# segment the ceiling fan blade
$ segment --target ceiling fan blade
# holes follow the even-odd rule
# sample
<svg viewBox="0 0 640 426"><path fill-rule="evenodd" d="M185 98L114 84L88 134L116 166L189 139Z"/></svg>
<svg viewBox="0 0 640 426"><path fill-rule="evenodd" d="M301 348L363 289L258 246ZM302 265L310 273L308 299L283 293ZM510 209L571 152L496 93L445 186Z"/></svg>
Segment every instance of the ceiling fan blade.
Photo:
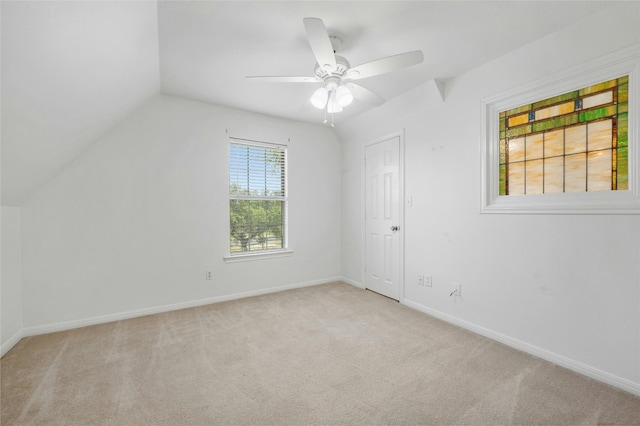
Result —
<svg viewBox="0 0 640 426"><path fill-rule="evenodd" d="M424 60L423 52L418 50L379 59L351 68L344 78L355 80L374 76L390 72L420 63Z"/></svg>
<svg viewBox="0 0 640 426"><path fill-rule="evenodd" d="M376 106L382 105L385 101L384 99L375 93L368 89L359 85L353 83L349 83L345 85L351 92L353 96L356 100L360 101Z"/></svg>
<svg viewBox="0 0 640 426"><path fill-rule="evenodd" d="M315 77L279 76L246 76L245 78L253 81L274 82L300 83L317 83L322 81Z"/></svg>
<svg viewBox="0 0 640 426"><path fill-rule="evenodd" d="M334 51L326 28L322 20L318 18L304 18L303 21L309 42L312 50L317 62L320 67L329 66L333 69L336 67L336 61Z"/></svg>

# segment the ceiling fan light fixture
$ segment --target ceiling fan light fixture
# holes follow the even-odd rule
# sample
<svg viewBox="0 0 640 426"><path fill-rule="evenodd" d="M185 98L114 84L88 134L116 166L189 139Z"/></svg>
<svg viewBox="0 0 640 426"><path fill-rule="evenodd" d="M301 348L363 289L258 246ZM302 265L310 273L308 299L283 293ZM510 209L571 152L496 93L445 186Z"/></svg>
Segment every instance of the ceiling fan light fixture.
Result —
<svg viewBox="0 0 640 426"><path fill-rule="evenodd" d="M342 85L336 89L335 94L336 99L338 103L341 107L345 107L351 104L354 98L350 90L346 86Z"/></svg>
<svg viewBox="0 0 640 426"><path fill-rule="evenodd" d="M311 104L315 107L319 109L324 109L327 104L327 102L329 95L327 90L322 86L321 88L317 89L314 93L310 99Z"/></svg>
<svg viewBox="0 0 640 426"><path fill-rule="evenodd" d="M343 110L342 106L339 104L336 98L336 92L332 91L330 94L327 105L327 112L331 114L336 113L344 111Z"/></svg>

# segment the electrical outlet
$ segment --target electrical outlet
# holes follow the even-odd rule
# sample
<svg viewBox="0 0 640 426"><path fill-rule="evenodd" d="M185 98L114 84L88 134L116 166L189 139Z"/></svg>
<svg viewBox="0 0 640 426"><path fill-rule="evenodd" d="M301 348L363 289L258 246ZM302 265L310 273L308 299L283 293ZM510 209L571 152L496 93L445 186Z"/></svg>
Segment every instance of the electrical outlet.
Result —
<svg viewBox="0 0 640 426"><path fill-rule="evenodd" d="M418 275L418 285L420 286L424 286L425 284L425 279L424 275Z"/></svg>
<svg viewBox="0 0 640 426"><path fill-rule="evenodd" d="M432 287L433 282L433 278L432 275L426 275L424 280L424 284L423 285L428 287Z"/></svg>
<svg viewBox="0 0 640 426"><path fill-rule="evenodd" d="M211 280L213 279L212 275L212 271L205 271L205 280Z"/></svg>

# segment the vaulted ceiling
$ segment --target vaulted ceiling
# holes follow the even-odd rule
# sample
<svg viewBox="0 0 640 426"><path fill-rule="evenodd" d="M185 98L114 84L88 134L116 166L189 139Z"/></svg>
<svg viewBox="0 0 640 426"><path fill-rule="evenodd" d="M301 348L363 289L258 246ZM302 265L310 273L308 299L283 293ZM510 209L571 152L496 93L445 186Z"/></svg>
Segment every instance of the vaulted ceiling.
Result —
<svg viewBox="0 0 640 426"><path fill-rule="evenodd" d="M2 205L19 205L130 113L152 96L159 93L319 124L323 112L302 107L318 85L303 83L265 83L245 80L248 75L279 75L312 76L315 63L302 23L305 16L322 18L330 34L341 37L343 45L339 52L354 66L383 57L413 50L423 50L425 62L390 74L357 81L387 100L435 78L445 81L612 5L606 1L545 1L523 2L489 1L370 1L281 1L52 1L1 1L2 133ZM356 102L335 117L338 123L373 107Z"/></svg>

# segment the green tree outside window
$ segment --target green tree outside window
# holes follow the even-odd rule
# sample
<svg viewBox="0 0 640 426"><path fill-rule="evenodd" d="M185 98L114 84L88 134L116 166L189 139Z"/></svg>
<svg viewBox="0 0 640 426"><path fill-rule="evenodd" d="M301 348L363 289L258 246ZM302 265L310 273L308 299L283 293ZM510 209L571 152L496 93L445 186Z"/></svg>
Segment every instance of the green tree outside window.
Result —
<svg viewBox="0 0 640 426"><path fill-rule="evenodd" d="M277 145L255 144L234 140L230 147L230 250L232 254L261 251L278 250L286 248L285 230L286 203L285 166L286 151L284 147Z"/></svg>

